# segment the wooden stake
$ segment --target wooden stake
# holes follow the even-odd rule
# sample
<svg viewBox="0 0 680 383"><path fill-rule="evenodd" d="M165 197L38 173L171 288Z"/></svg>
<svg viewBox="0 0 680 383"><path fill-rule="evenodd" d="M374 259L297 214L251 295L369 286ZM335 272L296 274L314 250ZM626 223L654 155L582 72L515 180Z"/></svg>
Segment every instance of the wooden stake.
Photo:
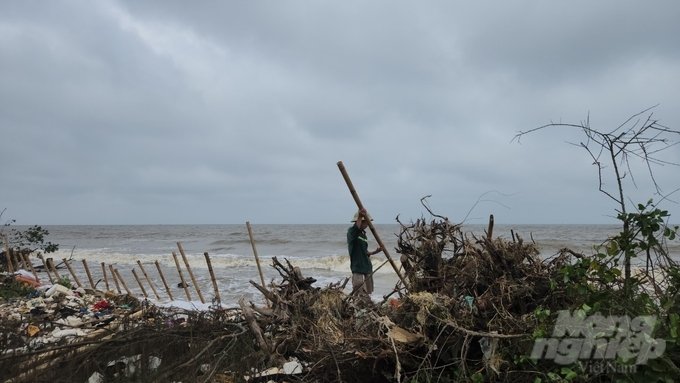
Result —
<svg viewBox="0 0 680 383"><path fill-rule="evenodd" d="M183 276L179 262L177 256L175 252L172 252L173 257L180 277L181 282L184 288L187 298L188 301L191 301L191 297L186 283Z"/></svg>
<svg viewBox="0 0 680 383"><path fill-rule="evenodd" d="M135 270L133 269L132 268L132 272L145 298L149 297L139 278Z"/></svg>
<svg viewBox="0 0 680 383"><path fill-rule="evenodd" d="M47 274L50 281L50 283L54 284L55 282L52 277L50 270L42 254L43 253L39 253L38 256L41 260L44 268Z"/></svg>
<svg viewBox="0 0 680 383"><path fill-rule="evenodd" d="M95 290L95 285L89 269L89 268L85 259L83 259L82 262L88 278L90 284L92 289Z"/></svg>
<svg viewBox="0 0 680 383"><path fill-rule="evenodd" d="M73 277L78 286L81 287L82 285L81 283L75 274L69 263L66 258L64 258L62 259L70 273Z"/></svg>
<svg viewBox="0 0 680 383"><path fill-rule="evenodd" d="M494 216L492 215L490 215L487 233L487 239L491 241L492 237L494 226Z"/></svg>
<svg viewBox="0 0 680 383"><path fill-rule="evenodd" d="M112 265L109 265L109 268L113 279L115 284L116 288L118 294L122 294L122 292L119 284L117 274L116 276L115 270Z"/></svg>
<svg viewBox="0 0 680 383"><path fill-rule="evenodd" d="M17 265L21 267L20 268L26 271L28 271L28 268L25 262L24 255L22 252L17 252L16 256L17 260ZM19 269L18 267L17 270Z"/></svg>
<svg viewBox="0 0 680 383"><path fill-rule="evenodd" d="M217 284L216 280L211 263L208 252L204 252L204 257L205 255L206 262L211 278L211 280L213 285L216 301L217 299L218 304L221 304L221 299L219 293Z"/></svg>
<svg viewBox="0 0 680 383"><path fill-rule="evenodd" d="M387 249L380 238L371 220L366 220L367 224L386 257L390 263L398 277L399 277L405 288L408 290L408 285L405 280L401 273L389 254ZM364 207L356 191L342 162L343 161L338 161L337 165L342 175L345 180L350 192L353 197L358 208L360 210Z"/></svg>
<svg viewBox="0 0 680 383"><path fill-rule="evenodd" d="M184 262L188 272L196 290L198 295L201 302L201 303L205 303L204 299L201 292L198 284L191 269L188 261L181 244L180 242L177 242L177 245Z"/></svg>
<svg viewBox="0 0 680 383"><path fill-rule="evenodd" d="M257 251L255 243L250 224L249 222L246 222L247 229L250 237L251 245L253 249L254 255L259 273L261 279L262 287L266 289L266 285L264 280L263 273L261 268ZM265 297L266 306L270 308L270 303L266 296Z"/></svg>
<svg viewBox="0 0 680 383"><path fill-rule="evenodd" d="M28 255L24 255L25 259L25 263L28 265L30 270L33 274L36 280L36 282L40 282L38 275L34 267L33 266L32 261L31 261L29 256Z"/></svg>
<svg viewBox="0 0 680 383"><path fill-rule="evenodd" d="M105 284L106 291L110 291L107 275L105 264L103 261L101 264L103 277Z"/></svg>
<svg viewBox="0 0 680 383"><path fill-rule="evenodd" d="M14 270L12 258L12 254L10 253L9 242L7 234L4 234L5 250L5 254L7 266L7 270L10 274L14 274Z"/></svg>
<svg viewBox="0 0 680 383"><path fill-rule="evenodd" d="M165 278L162 271L158 261L155 261L155 264L162 281L166 290L171 301L174 301L174 299L168 286Z"/></svg>
<svg viewBox="0 0 680 383"><path fill-rule="evenodd" d="M15 250L10 248L10 250L11 258L14 270L16 271L20 270L21 266L21 265L18 258L20 256L19 255Z"/></svg>
<svg viewBox="0 0 680 383"><path fill-rule="evenodd" d="M55 275L56 279L57 279L57 283L62 279L57 270L55 266L52 258L47 258L48 264L52 270Z"/></svg>
<svg viewBox="0 0 680 383"><path fill-rule="evenodd" d="M137 261L138 265L140 268L140 269L145 277L155 295L160 302L161 299L152 281L146 272L142 264L138 259Z"/></svg>
<svg viewBox="0 0 680 383"><path fill-rule="evenodd" d="M132 295L132 294L126 283L122 277L118 269L114 269L114 271L117 277L123 285L128 295Z"/></svg>

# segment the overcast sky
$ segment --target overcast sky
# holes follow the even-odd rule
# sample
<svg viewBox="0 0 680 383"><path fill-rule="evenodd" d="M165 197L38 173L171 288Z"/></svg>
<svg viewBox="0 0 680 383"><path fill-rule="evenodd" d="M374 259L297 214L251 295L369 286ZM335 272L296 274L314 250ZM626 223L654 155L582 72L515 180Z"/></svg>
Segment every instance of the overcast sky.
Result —
<svg viewBox="0 0 680 383"><path fill-rule="evenodd" d="M342 160L362 201L377 223L394 223L397 215L405 222L428 216L420 201L425 195L432 210L453 220L485 224L492 213L496 223L614 223L616 203L598 191L598 172L586 150L569 144L586 140L578 129L556 128L541 130L511 143L515 134L553 122L580 124L589 116L591 128L608 133L637 113L657 105L639 118L653 117L663 125L680 131L680 3L676 1L498 1L494 2L304 1L111 1L2 1L0 7L0 210L7 208L1 220L16 219L16 224L40 224L347 223L357 208L336 164ZM631 160L637 188L628 182L627 193L635 204L657 197L642 162ZM656 179L665 194L680 188L680 167L654 167ZM667 162L680 163L679 144L658 154ZM659 206L679 217L680 207L668 199ZM614 180L606 177L604 188L614 193ZM679 202L680 192L670 198Z"/></svg>

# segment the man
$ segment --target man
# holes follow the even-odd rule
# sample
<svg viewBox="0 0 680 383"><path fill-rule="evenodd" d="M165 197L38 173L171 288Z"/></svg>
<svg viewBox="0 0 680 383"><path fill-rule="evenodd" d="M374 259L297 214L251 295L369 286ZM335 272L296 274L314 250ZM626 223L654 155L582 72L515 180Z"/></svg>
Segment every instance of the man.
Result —
<svg viewBox="0 0 680 383"><path fill-rule="evenodd" d="M373 279L372 275L373 269L371 261L369 257L382 251L379 246L375 251L368 252L368 242L365 230L368 226L368 220L372 220L365 208L361 208L354 216L352 221L354 224L347 230L347 241L350 260L350 266L352 273L352 284L354 292L359 289L369 295L373 293L374 287Z"/></svg>

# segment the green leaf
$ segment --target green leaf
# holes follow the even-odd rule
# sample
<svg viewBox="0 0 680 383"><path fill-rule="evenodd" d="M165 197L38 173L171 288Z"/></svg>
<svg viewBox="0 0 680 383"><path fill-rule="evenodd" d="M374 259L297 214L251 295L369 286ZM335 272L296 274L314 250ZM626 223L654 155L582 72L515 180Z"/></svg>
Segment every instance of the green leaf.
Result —
<svg viewBox="0 0 680 383"><path fill-rule="evenodd" d="M612 256L618 253L619 251L618 241L611 241L609 245L606 247L606 251L609 256Z"/></svg>
<svg viewBox="0 0 680 383"><path fill-rule="evenodd" d="M599 301L593 304L593 311L596 312L600 310L601 304Z"/></svg>

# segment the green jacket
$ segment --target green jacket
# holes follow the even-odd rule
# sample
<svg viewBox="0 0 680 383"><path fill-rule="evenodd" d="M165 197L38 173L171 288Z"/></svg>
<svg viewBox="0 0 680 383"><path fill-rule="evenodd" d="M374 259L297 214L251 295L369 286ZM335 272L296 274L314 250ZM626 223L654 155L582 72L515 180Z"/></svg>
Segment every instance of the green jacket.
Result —
<svg viewBox="0 0 680 383"><path fill-rule="evenodd" d="M373 270L372 264L368 254L368 241L365 232L364 232L354 224L347 230L347 241L350 260L350 268L352 273L371 274Z"/></svg>

